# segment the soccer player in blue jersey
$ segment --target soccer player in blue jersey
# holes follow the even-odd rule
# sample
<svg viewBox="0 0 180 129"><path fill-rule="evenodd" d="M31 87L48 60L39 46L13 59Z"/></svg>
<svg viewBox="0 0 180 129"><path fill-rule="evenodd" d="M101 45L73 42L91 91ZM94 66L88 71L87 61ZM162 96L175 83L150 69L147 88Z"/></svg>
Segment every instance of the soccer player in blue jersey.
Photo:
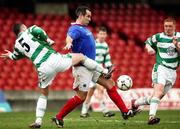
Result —
<svg viewBox="0 0 180 129"><path fill-rule="evenodd" d="M76 95L69 100L60 110L56 117L52 118L52 121L59 127L63 127L64 123L63 118L74 109L79 105L83 103L86 97L87 93L89 89L89 83L92 81L101 85L107 89L107 92L112 101L113 101L120 110L124 119L128 119L130 116L134 116L136 112L136 110L132 110L127 108L122 99L118 93L113 80L106 76L106 77L96 72L89 70L82 65L83 64L79 64L74 67L73 71L73 75L75 79L73 86L73 88L76 92ZM76 14L77 18L75 23L74 24L73 22L68 31L66 39L66 44L65 49L69 49L72 48L72 52L75 53L81 53L85 55L91 59L95 60L96 53L95 40L92 33L88 30L87 26L91 20L91 11L88 7L84 6L81 6L76 9ZM110 71L111 72L112 71L112 67L111 66Z"/></svg>
<svg viewBox="0 0 180 129"><path fill-rule="evenodd" d="M105 89L101 85L91 82L90 87L89 85L89 90L87 94L86 99L83 104L81 112L80 117L85 118L90 116L89 113L89 109L91 105L91 99L95 91L96 89L97 91L97 96L96 96L98 100L99 106L100 109L103 114L104 117L111 117L115 115L115 113L111 112L107 107L105 103L104 97L105 95ZM101 28L100 26L97 34L96 43L96 58L95 58L97 63L98 63L106 68L112 66L111 57L109 51L109 47L106 41L107 34L107 30L106 28L102 26Z"/></svg>
<svg viewBox="0 0 180 129"><path fill-rule="evenodd" d="M14 47L14 51L12 52L6 50L6 53L0 54L0 57L5 58L9 58L13 60L17 60L25 57L32 61L38 73L39 82L39 86L41 94L38 99L36 109L36 118L35 122L29 125L30 128L40 128L42 124L42 119L45 113L46 108L47 106L47 102L49 87L57 74L57 73L66 71L68 69L72 66L77 64L81 62L84 66L93 71L95 71L108 75L108 70L99 65L98 63L93 60L86 57L82 54L78 53L71 53L64 55L61 54L55 51L51 46L54 42L55 41L51 40L43 29L35 25L28 28L23 24L21 23L16 23L13 28L14 32L17 36Z"/></svg>

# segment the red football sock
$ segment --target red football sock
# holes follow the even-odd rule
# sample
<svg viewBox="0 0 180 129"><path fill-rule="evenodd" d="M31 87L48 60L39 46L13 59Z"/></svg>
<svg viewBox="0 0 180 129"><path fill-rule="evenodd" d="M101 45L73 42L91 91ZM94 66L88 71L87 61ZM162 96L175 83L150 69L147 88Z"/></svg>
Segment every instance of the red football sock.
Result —
<svg viewBox="0 0 180 129"><path fill-rule="evenodd" d="M119 95L115 86L114 86L109 90L107 90L107 92L112 101L113 101L120 110L122 112L128 112L128 110L125 104L120 95Z"/></svg>
<svg viewBox="0 0 180 129"><path fill-rule="evenodd" d="M70 99L62 108L61 110L60 108L60 110L56 116L57 119L61 119L61 120L69 113L79 105L84 102L79 98L79 97L75 95L75 96Z"/></svg>

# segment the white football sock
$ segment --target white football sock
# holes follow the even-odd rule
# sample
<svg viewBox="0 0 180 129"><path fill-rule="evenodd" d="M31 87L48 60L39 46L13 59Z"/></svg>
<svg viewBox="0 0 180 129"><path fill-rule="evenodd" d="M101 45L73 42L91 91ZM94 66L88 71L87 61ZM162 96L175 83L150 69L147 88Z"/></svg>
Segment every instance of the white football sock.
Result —
<svg viewBox="0 0 180 129"><path fill-rule="evenodd" d="M106 73L108 73L108 69L106 69L104 68L95 61L91 59L86 57L84 61L82 63L86 68L90 70L94 70L100 73L108 74Z"/></svg>
<svg viewBox="0 0 180 129"><path fill-rule="evenodd" d="M89 112L88 111L90 106L90 104L84 102L82 106L81 114L85 114Z"/></svg>
<svg viewBox="0 0 180 129"><path fill-rule="evenodd" d="M150 108L149 115L151 116L155 116L158 108L158 105L160 101L160 99L156 97L152 97L152 99L150 101Z"/></svg>
<svg viewBox="0 0 180 129"><path fill-rule="evenodd" d="M100 107L102 112L105 113L109 112L109 111L106 106L104 101L102 99L100 102L99 100Z"/></svg>
<svg viewBox="0 0 180 129"><path fill-rule="evenodd" d="M36 121L35 122L41 125L43 116L44 116L46 110L47 104L47 97L43 95L40 95L37 102L36 113Z"/></svg>
<svg viewBox="0 0 180 129"><path fill-rule="evenodd" d="M135 104L135 106L149 105L150 103L150 99L147 97L140 97L140 98L136 100L134 104Z"/></svg>

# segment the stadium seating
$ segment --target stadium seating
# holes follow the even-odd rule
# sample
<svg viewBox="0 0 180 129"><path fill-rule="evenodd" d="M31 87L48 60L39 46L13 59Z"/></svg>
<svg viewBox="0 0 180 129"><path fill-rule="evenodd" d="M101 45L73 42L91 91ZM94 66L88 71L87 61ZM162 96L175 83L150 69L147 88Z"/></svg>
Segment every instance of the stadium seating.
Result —
<svg viewBox="0 0 180 129"><path fill-rule="evenodd" d="M113 76L114 79L117 79L119 75L123 74L127 74L131 76L133 80L133 88L150 87L151 85L151 72L153 65L155 61L155 57L148 56L144 49L144 42L148 36L154 34L163 30L162 24L164 19L167 15L162 11L157 11L153 9L148 5L134 4L136 5L129 4L125 5L121 4L111 4L103 3L101 7L98 3L94 4L91 4L90 7L93 8L93 17L92 19L95 25L90 27L91 31L95 33L97 27L101 25L105 25L108 29L110 33L107 40L109 44L110 48L110 53L112 57L113 63L117 65L117 69ZM19 21L23 22L28 26L35 24L42 27L48 34L56 43L54 46L55 50L65 53L67 51L61 51L65 43L66 32L71 21L71 18L68 16L50 15L50 14L45 15L41 14L28 14L26 15L20 12L16 9L11 10L7 8L0 7L1 10L0 15L0 25L2 28L0 35L0 53L2 53L4 49L13 50L13 46L15 38L15 35L11 31L12 26L14 22ZM26 59L23 59L15 62L8 60L4 60L0 59L0 89L7 90L37 90L38 78L32 63ZM69 70L66 72L58 75L53 83L51 87L52 90L71 90L73 81L71 70ZM180 72L178 69L178 77L176 82L175 87L180 87ZM77 5L69 5L70 10L74 9ZM177 22L177 29L180 29L180 24ZM180 21L179 17L176 21Z"/></svg>

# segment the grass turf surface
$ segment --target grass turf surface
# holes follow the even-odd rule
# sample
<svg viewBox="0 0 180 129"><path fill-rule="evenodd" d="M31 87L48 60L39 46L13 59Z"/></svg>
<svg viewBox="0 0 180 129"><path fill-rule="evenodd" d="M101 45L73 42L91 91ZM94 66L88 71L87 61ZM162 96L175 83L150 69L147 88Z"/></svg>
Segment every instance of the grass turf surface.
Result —
<svg viewBox="0 0 180 129"><path fill-rule="evenodd" d="M91 116L87 118L79 118L80 112L81 111L77 110L71 113L64 119L65 129L179 129L180 127L180 110L170 110L158 111L158 115L161 119L160 123L157 125L147 125L148 112L146 111L141 112L141 113L134 117L127 120L126 121L122 119L119 112L114 112L116 113L115 117L108 118L102 116L102 113L98 112L91 112L90 114ZM28 129L28 125L32 122L34 121L35 113L36 112L13 112L11 113L0 113L0 129ZM45 115L43 123L41 129L57 129L57 128L53 122L52 124L50 118L56 114L55 112L47 112Z"/></svg>

